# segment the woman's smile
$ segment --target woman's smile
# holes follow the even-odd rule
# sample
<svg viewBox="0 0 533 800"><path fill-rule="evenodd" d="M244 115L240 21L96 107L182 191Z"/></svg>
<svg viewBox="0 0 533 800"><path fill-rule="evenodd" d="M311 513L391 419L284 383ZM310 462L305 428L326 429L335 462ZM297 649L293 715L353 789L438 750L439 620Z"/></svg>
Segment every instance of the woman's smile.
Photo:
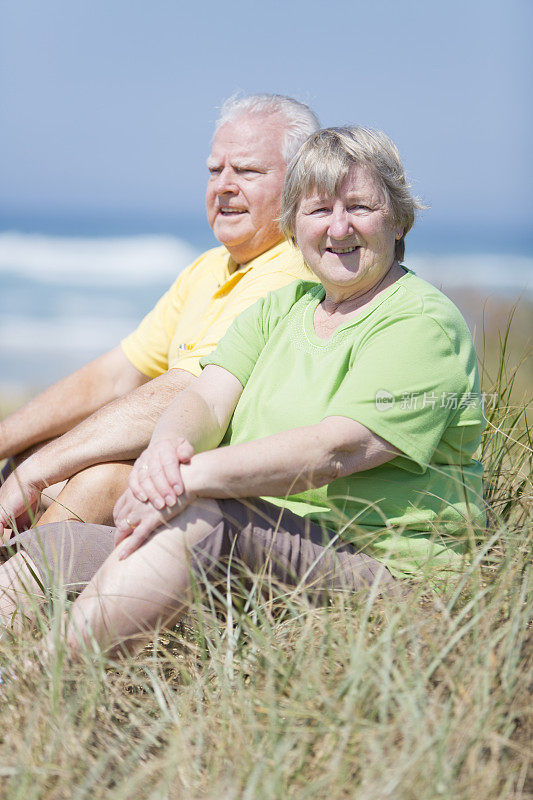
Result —
<svg viewBox="0 0 533 800"><path fill-rule="evenodd" d="M340 247L332 245L325 248L326 252L330 252L335 254L340 255L350 254L357 251L361 247L358 245L347 247Z"/></svg>

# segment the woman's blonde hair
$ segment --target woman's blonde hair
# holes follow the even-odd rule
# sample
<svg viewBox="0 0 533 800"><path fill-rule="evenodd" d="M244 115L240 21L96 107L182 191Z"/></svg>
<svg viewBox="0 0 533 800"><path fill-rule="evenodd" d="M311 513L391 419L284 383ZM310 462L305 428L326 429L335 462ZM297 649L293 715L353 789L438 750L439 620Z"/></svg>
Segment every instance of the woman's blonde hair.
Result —
<svg viewBox="0 0 533 800"><path fill-rule="evenodd" d="M405 236L414 224L416 211L425 207L411 192L396 146L388 136L380 131L357 126L350 127L346 126L321 129L310 136L302 145L289 165L282 194L280 225L287 238L294 241L295 221L297 210L302 199L315 191L332 196L337 195L351 167L359 165L369 168L379 183L384 193L388 207L395 224L403 228L402 238L396 242L395 257L400 263L405 257Z"/></svg>

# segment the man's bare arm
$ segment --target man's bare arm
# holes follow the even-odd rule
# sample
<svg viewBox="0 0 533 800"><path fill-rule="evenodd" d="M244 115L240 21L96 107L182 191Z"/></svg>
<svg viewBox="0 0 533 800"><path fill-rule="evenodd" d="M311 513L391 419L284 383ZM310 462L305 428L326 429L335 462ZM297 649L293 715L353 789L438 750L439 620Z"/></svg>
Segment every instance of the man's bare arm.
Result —
<svg viewBox="0 0 533 800"><path fill-rule="evenodd" d="M187 388L194 378L191 373L178 369L173 369L103 407L72 429L34 454L26 463L33 461L32 470L46 474L49 480L62 480L83 469L94 464L109 461L134 460L146 448L159 418L180 392ZM50 461L56 462L54 466L49 465Z"/></svg>
<svg viewBox="0 0 533 800"><path fill-rule="evenodd" d="M45 486L65 479L91 465L107 461L134 460L148 444L156 423L163 412L177 395L194 380L194 375L183 370L174 369L104 406L71 430L45 445L22 463L15 474L11 475L0 490L0 527L7 524L9 515L15 518L31 505Z"/></svg>
<svg viewBox="0 0 533 800"><path fill-rule="evenodd" d="M33 445L61 435L72 428L104 405L140 387L149 379L133 366L118 346L56 383L0 422L0 460L21 453Z"/></svg>

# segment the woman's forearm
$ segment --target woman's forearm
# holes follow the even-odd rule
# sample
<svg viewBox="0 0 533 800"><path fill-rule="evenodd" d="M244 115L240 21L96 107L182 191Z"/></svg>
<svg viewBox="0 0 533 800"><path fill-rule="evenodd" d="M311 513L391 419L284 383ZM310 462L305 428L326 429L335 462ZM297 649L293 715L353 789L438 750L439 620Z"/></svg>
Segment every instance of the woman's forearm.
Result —
<svg viewBox="0 0 533 800"><path fill-rule="evenodd" d="M242 385L231 373L217 366L208 366L199 378L174 400L156 424L151 440L151 444L164 440L177 441L185 438L197 453L217 447L223 437L242 391Z"/></svg>
<svg viewBox="0 0 533 800"><path fill-rule="evenodd" d="M340 418L328 418L315 425L293 429L258 440L209 451L194 456L190 463L182 466L182 474L186 490L200 497L227 498L251 497L265 495L279 496L296 493L309 488L323 486L337 478L379 465L393 458L399 451L357 422Z"/></svg>
<svg viewBox="0 0 533 800"><path fill-rule="evenodd" d="M197 453L180 464L180 479L182 490L174 493L173 501L157 504L162 499L157 493L146 491L142 497L140 492L146 484L136 488L132 487L119 500L115 508L115 522L121 538L129 538L121 557L126 556L140 545L163 519L167 520L179 513L197 498L235 498L290 495L309 488L323 486L337 478L377 466L393 458L399 451L358 422L342 417L329 417L314 425L293 429L249 442ZM165 460L152 471L148 468L144 474L160 484ZM175 503L176 494L181 495L181 502ZM165 435L173 431L164 430Z"/></svg>
<svg viewBox="0 0 533 800"><path fill-rule="evenodd" d="M190 442L195 452L217 447L223 437L224 433L212 409L202 396L189 387L178 397L171 404L159 420L154 429L151 439L151 444L166 439L173 441L183 438Z"/></svg>

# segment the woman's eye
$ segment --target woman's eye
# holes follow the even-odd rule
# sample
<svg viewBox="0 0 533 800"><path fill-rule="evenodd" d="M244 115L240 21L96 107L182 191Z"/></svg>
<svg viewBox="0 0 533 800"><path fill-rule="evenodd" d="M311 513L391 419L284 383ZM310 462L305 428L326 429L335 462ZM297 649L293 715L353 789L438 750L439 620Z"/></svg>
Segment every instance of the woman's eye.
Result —
<svg viewBox="0 0 533 800"><path fill-rule="evenodd" d="M362 204L354 204L350 206L349 206L348 210L357 212L358 211L367 212L371 210L369 207Z"/></svg>

